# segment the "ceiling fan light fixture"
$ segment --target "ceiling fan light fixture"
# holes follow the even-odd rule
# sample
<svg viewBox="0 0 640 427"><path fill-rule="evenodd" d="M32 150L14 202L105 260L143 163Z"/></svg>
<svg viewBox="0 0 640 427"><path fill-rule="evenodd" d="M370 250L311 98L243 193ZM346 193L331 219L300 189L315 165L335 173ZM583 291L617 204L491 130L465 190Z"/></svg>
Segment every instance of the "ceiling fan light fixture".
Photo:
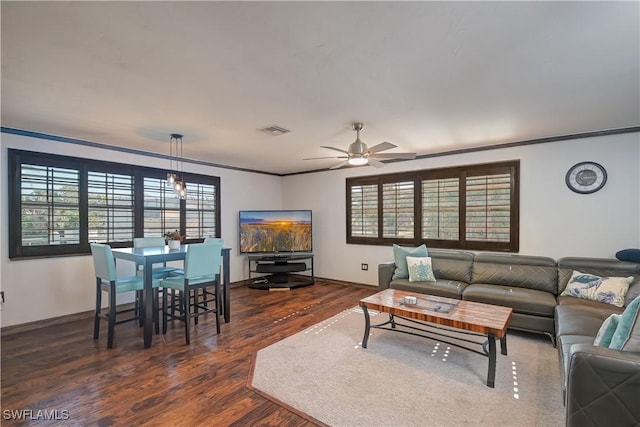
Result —
<svg viewBox="0 0 640 427"><path fill-rule="evenodd" d="M349 158L348 163L349 165L358 166L364 165L368 163L368 159L365 157L361 155L354 155L353 157Z"/></svg>

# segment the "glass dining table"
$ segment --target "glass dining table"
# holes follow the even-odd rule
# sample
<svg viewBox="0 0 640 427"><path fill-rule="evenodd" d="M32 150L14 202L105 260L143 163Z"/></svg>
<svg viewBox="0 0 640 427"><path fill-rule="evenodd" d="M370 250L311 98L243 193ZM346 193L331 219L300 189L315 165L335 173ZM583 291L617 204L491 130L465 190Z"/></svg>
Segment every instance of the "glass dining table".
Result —
<svg viewBox="0 0 640 427"><path fill-rule="evenodd" d="M184 261L188 250L189 244L184 244L178 249L171 249L167 246L159 247L133 248L134 247L122 248L112 248L114 258L131 261L144 266L144 286L143 297L145 309L144 328L144 348L149 348L152 342L153 320L153 312L152 303L153 299L152 276L152 268L154 264L175 261ZM229 264L230 248L222 248L222 314L226 323L230 322L230 281Z"/></svg>

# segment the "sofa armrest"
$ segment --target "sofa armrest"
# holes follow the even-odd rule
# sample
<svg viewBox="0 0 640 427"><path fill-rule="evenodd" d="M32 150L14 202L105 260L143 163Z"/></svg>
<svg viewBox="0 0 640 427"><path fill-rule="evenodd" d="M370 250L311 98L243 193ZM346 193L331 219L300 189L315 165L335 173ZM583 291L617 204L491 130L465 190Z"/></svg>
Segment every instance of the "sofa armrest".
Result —
<svg viewBox="0 0 640 427"><path fill-rule="evenodd" d="M570 359L568 371L566 397L566 426L585 426L640 425L640 405L638 405L638 396L640 396L640 353L621 351L595 346L591 344L573 344L570 349Z"/></svg>
<svg viewBox="0 0 640 427"><path fill-rule="evenodd" d="M395 270L395 264L393 260L388 262L379 264L378 267L378 275L379 289L382 290L389 288L392 277Z"/></svg>

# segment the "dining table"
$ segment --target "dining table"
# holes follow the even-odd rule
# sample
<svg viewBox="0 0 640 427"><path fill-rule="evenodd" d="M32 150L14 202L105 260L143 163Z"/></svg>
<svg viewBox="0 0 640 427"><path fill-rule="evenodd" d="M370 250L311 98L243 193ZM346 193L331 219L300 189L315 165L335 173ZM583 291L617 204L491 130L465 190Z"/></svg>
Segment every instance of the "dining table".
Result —
<svg viewBox="0 0 640 427"><path fill-rule="evenodd" d="M112 248L114 258L124 260L131 261L139 265L143 265L143 276L144 288L143 292L144 312L143 331L144 339L144 348L148 348L152 345L153 317L153 304L152 269L154 264L176 261L184 261L189 248L189 244L183 244L177 249L171 249L167 246L136 248L131 247L121 248ZM226 324L230 321L230 268L229 266L230 248L222 248L222 313Z"/></svg>

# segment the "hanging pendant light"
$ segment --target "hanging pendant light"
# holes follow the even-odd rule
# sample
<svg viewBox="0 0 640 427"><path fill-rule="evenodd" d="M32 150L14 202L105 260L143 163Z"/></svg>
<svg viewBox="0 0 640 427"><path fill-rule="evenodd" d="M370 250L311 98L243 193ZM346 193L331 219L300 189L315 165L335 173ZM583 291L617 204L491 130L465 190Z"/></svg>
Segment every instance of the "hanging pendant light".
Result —
<svg viewBox="0 0 640 427"><path fill-rule="evenodd" d="M183 175L183 140L182 142L183 135L175 133L171 133L170 136L170 169L167 174L167 184L173 188L177 198L186 199L187 192L186 191L186 186ZM174 157L178 159L175 162L175 169L174 166Z"/></svg>

